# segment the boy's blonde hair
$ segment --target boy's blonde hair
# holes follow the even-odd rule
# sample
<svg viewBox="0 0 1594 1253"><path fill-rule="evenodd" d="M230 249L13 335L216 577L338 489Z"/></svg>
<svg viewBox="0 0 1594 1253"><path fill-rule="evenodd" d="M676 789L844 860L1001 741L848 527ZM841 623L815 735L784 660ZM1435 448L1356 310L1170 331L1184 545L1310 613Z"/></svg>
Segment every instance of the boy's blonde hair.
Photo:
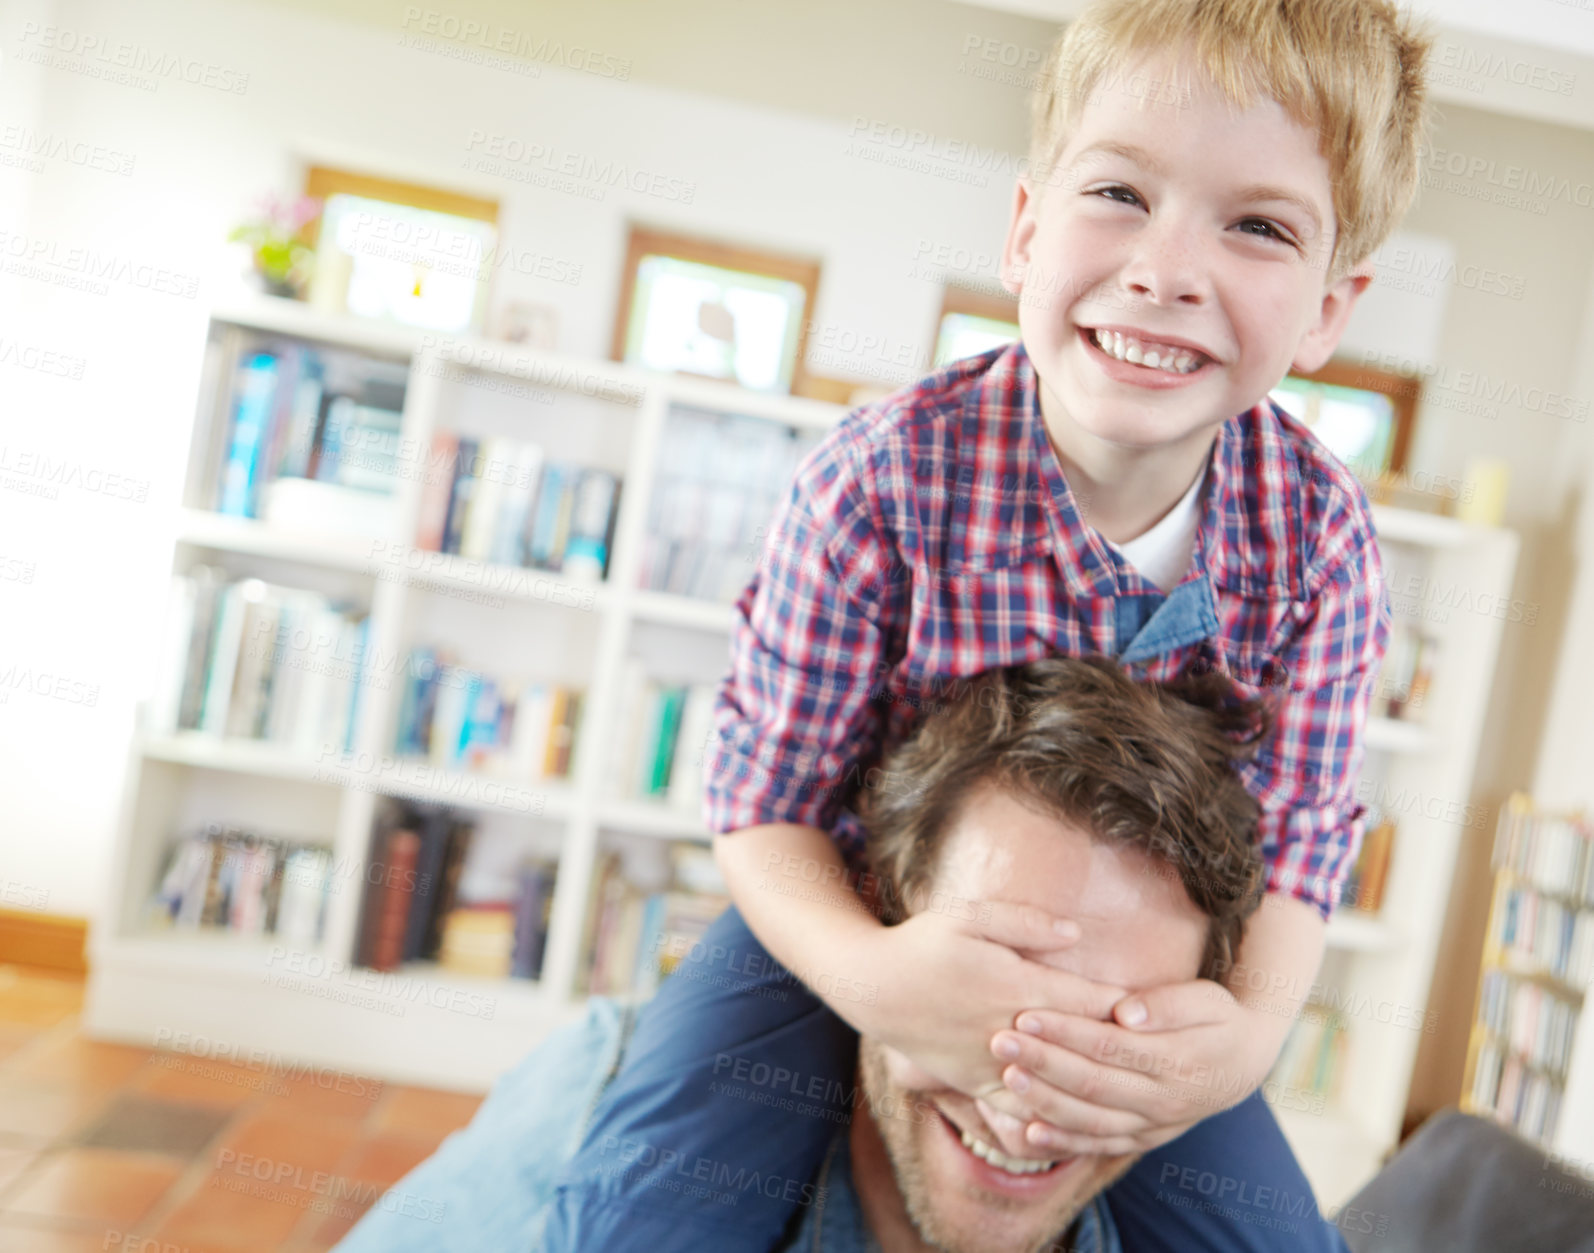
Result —
<svg viewBox="0 0 1594 1253"><path fill-rule="evenodd" d="M1386 0L1095 0L1063 33L1050 54L1043 90L1036 97L1030 164L1034 171L1050 171L1089 96L1140 55L1164 52L1184 53L1237 107L1248 108L1260 95L1277 101L1294 120L1319 134L1319 147L1330 168L1337 228L1328 280L1343 277L1386 239L1410 205L1418 180L1419 147L1427 118L1423 68L1432 40ZM1143 101L1151 98L1142 82L1137 90ZM1165 83L1156 98L1168 100Z"/></svg>

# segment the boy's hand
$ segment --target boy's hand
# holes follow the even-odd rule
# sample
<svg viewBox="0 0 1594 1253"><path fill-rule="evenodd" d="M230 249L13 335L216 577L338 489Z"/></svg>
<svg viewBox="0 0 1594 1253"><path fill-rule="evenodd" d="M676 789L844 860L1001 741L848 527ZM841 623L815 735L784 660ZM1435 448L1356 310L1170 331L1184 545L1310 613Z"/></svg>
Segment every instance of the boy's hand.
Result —
<svg viewBox="0 0 1594 1253"><path fill-rule="evenodd" d="M1278 1054L1292 1019L1246 1008L1222 985L1207 979L1152 988L1127 997L1113 1007L1113 1022L1045 1009L1028 1010L1018 1016L1016 1030L1000 1030L991 1040L991 1054L1006 1063L1002 1076L1008 1093L1025 1105L1019 1112L986 1098L998 1111L1028 1119L1027 1128L1007 1117L992 1125L1007 1141L1022 1138L1030 1146L1080 1155L1138 1153L1168 1142L1198 1121L1240 1102L1260 1085Z"/></svg>
<svg viewBox="0 0 1594 1253"><path fill-rule="evenodd" d="M1069 946L1079 938L1079 926L1033 907L991 902L962 902L963 908L923 909L896 927L883 928L860 955L860 982L873 997L872 1005L848 1005L847 1020L896 1050L940 1081L1013 1114L1027 1110L1026 1102L1003 1087L999 1066L986 1047L993 1033L1012 1026L1016 1006L1044 1003L1061 1019L1105 1019L1127 990L1091 981L1049 965L1045 956Z"/></svg>

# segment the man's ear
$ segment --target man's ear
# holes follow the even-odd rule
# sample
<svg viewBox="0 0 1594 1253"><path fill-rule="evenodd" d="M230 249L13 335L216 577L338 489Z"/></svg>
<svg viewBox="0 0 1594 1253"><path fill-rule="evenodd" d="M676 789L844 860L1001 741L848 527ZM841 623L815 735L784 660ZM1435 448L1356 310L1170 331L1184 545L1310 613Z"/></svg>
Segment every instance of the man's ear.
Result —
<svg viewBox="0 0 1594 1253"><path fill-rule="evenodd" d="M1014 195L1009 227L1003 253L1000 280L1004 288L1014 296L1021 296L1030 263L1030 252L1036 227L1036 210L1038 206L1033 189L1025 176L1015 179Z"/></svg>
<svg viewBox="0 0 1594 1253"><path fill-rule="evenodd" d="M1318 312L1317 320L1302 337L1291 365L1292 372L1309 374L1321 369L1329 360L1337 347L1356 302L1372 281L1374 274L1373 264L1369 259L1326 288Z"/></svg>

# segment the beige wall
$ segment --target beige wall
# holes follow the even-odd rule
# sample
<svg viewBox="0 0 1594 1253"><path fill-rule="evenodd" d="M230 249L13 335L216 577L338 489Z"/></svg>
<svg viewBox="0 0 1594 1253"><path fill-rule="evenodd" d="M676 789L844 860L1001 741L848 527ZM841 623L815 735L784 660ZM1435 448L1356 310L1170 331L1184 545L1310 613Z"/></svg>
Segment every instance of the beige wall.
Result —
<svg viewBox="0 0 1594 1253"><path fill-rule="evenodd" d="M536 0L417 0L413 5L389 0L269 0L321 16L368 23L394 33L423 30L426 12L489 23L495 29L628 57L633 80L851 122L860 117L919 128L941 137L1022 150L1028 124L1026 91L969 73L976 68L1002 69L1002 60L1045 54L1060 27L1048 21L936 0L806 0L788 4L748 3L743 0L581 0L577 3ZM972 39L982 40L979 51L964 53ZM405 22L411 8L424 16Z"/></svg>

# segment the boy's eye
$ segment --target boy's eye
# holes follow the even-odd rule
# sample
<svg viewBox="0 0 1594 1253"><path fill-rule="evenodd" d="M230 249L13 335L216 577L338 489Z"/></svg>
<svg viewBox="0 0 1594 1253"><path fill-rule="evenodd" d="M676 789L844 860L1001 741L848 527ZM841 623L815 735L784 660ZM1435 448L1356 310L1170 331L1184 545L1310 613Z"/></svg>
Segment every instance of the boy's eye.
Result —
<svg viewBox="0 0 1594 1253"><path fill-rule="evenodd" d="M1287 244L1293 244L1293 239L1275 224L1267 219L1255 218L1247 218L1238 223L1243 233L1249 233L1261 238L1272 238Z"/></svg>
<svg viewBox="0 0 1594 1253"><path fill-rule="evenodd" d="M1124 185L1112 185L1096 189L1090 194L1102 197L1118 203L1131 204L1140 204L1141 200L1137 193Z"/></svg>

